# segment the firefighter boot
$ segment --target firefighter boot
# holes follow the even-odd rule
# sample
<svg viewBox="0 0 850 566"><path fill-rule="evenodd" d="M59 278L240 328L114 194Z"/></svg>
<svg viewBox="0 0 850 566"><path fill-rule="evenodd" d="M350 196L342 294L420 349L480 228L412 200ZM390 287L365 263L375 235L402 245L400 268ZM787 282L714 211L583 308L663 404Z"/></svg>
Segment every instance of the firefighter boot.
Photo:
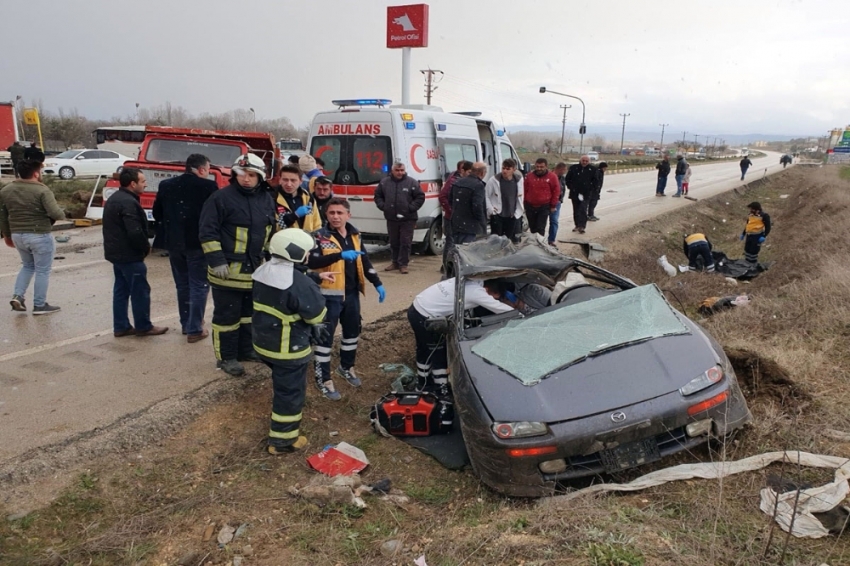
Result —
<svg viewBox="0 0 850 566"><path fill-rule="evenodd" d="M270 444L266 447L269 454L276 455L286 454L301 451L308 445L308 439L304 436L298 436L295 442L286 446L281 446Z"/></svg>
<svg viewBox="0 0 850 566"><path fill-rule="evenodd" d="M217 363L217 368L232 376L240 376L244 374L244 368L240 362L236 360L219 360Z"/></svg>

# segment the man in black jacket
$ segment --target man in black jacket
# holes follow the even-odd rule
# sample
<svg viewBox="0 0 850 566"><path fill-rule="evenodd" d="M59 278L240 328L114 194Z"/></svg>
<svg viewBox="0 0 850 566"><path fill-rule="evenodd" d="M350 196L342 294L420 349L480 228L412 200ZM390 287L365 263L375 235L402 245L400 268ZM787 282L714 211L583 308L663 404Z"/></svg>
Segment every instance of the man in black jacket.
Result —
<svg viewBox="0 0 850 566"><path fill-rule="evenodd" d="M418 216L417 212L424 204L425 196L418 181L408 176L404 164L398 162L393 164L391 175L384 178L379 182L374 194L375 204L384 214L387 224L392 261L385 271L399 270L403 274L407 274L414 230Z"/></svg>
<svg viewBox="0 0 850 566"><path fill-rule="evenodd" d="M218 367L230 375L239 376L245 372L240 361L260 361L251 343L251 318L253 313L252 292L252 274L263 263L269 240L276 224L276 209L274 201L265 185L266 167L262 159L251 153L240 156L232 167L231 183L210 196L203 205L199 225L199 237L208 265L207 276L212 289L214 308L212 323L214 351Z"/></svg>
<svg viewBox="0 0 850 566"><path fill-rule="evenodd" d="M677 162L675 172L675 178L677 185L677 192L672 196L679 198L682 196L684 179L689 165L683 155L677 155Z"/></svg>
<svg viewBox="0 0 850 566"><path fill-rule="evenodd" d="M656 196L661 197L665 196L664 192L666 187L667 179L670 173L671 169L669 161L669 156L665 154L663 157L661 162L657 163L655 167L658 171L658 178L656 190Z"/></svg>
<svg viewBox="0 0 850 566"><path fill-rule="evenodd" d="M600 162L596 167L596 181L594 189L590 197L588 205L588 221L598 221L599 219L595 214L596 206L600 198L602 189L604 182L604 176L609 165L605 162Z"/></svg>
<svg viewBox="0 0 850 566"><path fill-rule="evenodd" d="M216 183L207 178L210 173L210 161L205 155L193 154L187 158L185 173L160 183L152 211L155 220L163 225L165 248L168 252L174 281L176 286L178 307L182 331L190 344L208 337L208 332L203 326L205 308L209 292L209 285L206 272L206 263L198 235L200 214L205 201L218 190Z"/></svg>
<svg viewBox="0 0 850 566"><path fill-rule="evenodd" d="M161 335L168 331L168 327L155 327L150 320L150 287L146 278L147 271L144 261L150 250L147 219L146 214L140 203L140 194L144 192L146 185L145 176L139 169L128 167L123 169L119 177L120 187L105 203L103 214L103 239L105 259L113 264L115 280L113 288L113 328L115 337ZM131 301L135 328L130 323L128 316L128 305Z"/></svg>
<svg viewBox="0 0 850 566"><path fill-rule="evenodd" d="M578 164L574 164L569 167L566 177L566 183L568 191L568 196L572 203L573 211L574 227L573 232L585 233L588 216L588 205L589 199L596 187L596 170L590 163L589 155L582 155Z"/></svg>
<svg viewBox="0 0 850 566"><path fill-rule="evenodd" d="M39 147L37 142L32 142L30 146L24 150L24 159L44 163L45 159L45 155L43 151Z"/></svg>
<svg viewBox="0 0 850 566"><path fill-rule="evenodd" d="M451 223L454 244L458 245L473 242L479 232L486 234L485 184L483 180L487 172L487 165L482 162L475 162L472 167L471 174L456 181L450 189L450 199L452 212Z"/></svg>

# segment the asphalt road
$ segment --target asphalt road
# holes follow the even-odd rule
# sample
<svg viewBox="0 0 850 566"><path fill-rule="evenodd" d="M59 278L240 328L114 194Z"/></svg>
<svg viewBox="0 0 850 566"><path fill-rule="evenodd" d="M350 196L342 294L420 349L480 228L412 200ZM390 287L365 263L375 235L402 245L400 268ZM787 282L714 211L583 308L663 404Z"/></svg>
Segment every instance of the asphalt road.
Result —
<svg viewBox="0 0 850 566"><path fill-rule="evenodd" d="M167 258L155 256L148 259L149 279L152 289L152 318L156 324L171 327L165 336L113 338L111 327L111 290L113 278L111 265L103 260L100 227L70 230L71 242L58 245L48 297L49 303L61 306L61 313L40 317L8 311L0 320L0 465L34 448L63 443L76 435L106 426L126 416L142 411L160 401L186 393L223 376L216 366L210 340L188 345L179 330L173 283ZM597 211L601 221L590 224L585 238L597 240L649 217L692 203L684 199L654 197L655 171L608 176ZM439 258L415 256L409 275L381 272L389 299L379 306L374 289L368 289L363 305L364 323L408 307L414 295L439 279ZM690 193L696 197L707 197L741 185L737 162L694 166ZM0 286L10 298L19 266L19 257L14 250L3 247L0 251ZM747 176L749 181L780 170L779 154L771 153L755 162ZM572 236L571 211L567 202L561 213L560 238ZM388 263L385 252L373 256L379 271ZM675 182L671 174L666 193L675 193ZM26 301L31 309L31 289ZM212 304L210 300L207 317L211 316Z"/></svg>

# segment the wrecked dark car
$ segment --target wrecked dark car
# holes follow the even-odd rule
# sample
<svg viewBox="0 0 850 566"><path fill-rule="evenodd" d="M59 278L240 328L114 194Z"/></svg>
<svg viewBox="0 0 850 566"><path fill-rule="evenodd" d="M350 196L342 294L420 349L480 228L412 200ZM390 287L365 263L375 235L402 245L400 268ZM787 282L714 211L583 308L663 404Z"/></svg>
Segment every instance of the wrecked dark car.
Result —
<svg viewBox="0 0 850 566"><path fill-rule="evenodd" d="M450 372L455 408L474 471L489 487L511 496L540 496L552 494L563 481L595 474L617 472L652 462L716 438L724 438L752 419L729 360L718 343L701 327L671 307L656 285L640 285L589 263L559 253L533 235L514 245L503 237L493 236L452 250L452 260L457 278L455 312L448 329ZM518 311L494 315L463 311L464 282L468 279L500 279L521 298L527 297L523 314Z"/></svg>

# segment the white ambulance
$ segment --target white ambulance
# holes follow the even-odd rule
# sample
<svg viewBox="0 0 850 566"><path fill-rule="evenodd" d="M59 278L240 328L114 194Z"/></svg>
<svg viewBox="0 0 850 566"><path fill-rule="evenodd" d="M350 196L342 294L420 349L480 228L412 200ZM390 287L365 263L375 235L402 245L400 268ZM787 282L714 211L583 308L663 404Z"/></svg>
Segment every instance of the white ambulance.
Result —
<svg viewBox="0 0 850 566"><path fill-rule="evenodd" d="M357 99L353 100L335 100L336 110L317 113L312 122L307 147L310 154L324 161L324 170L334 182L334 195L345 198L351 203L352 223L362 232L364 241L384 244L388 239L385 219L374 203L374 192L378 182L389 173L392 163L400 162L405 165L408 175L419 181L427 197L420 211L414 238L415 250L426 253L440 254L443 246L441 209L437 198L444 181L461 160L482 161L488 164L487 179L501 170L501 162L508 157L519 162L516 152L503 129L492 121L480 118L480 113L449 113L436 106L416 105L398 106L385 99Z"/></svg>

